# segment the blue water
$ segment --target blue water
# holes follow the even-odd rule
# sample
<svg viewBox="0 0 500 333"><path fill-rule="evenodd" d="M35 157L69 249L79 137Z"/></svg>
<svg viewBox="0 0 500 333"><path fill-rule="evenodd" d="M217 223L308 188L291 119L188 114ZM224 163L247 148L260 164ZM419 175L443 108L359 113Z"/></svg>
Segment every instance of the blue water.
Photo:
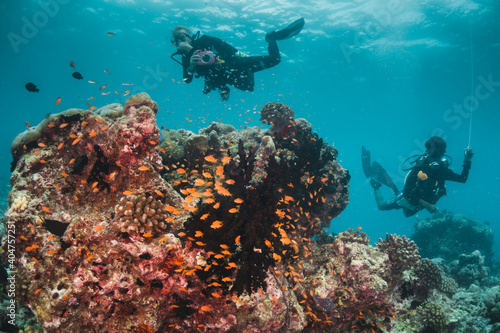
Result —
<svg viewBox="0 0 500 333"><path fill-rule="evenodd" d="M87 102L96 107L127 100L120 94L130 88L133 93L145 91L159 104L158 122L168 128L185 128L195 131L215 120L241 127L258 125L260 106L272 101L285 103L293 108L297 118L306 118L319 135L339 150L339 161L352 175L350 191L351 202L343 213L332 221L332 230L336 232L359 226L375 241L387 233L412 235L415 217L405 218L401 211L381 212L377 210L371 189L361 170L360 153L362 144L372 151L372 158L383 165L402 189L404 174L398 166L406 157L423 152L423 143L432 135L443 135L448 143L448 154L454 158L453 169L460 173L464 148L469 144L470 110L472 106L471 145L475 152L471 173L467 184L448 183L448 196L441 199L437 207L490 222L496 236L495 253L500 254L500 230L496 206L500 201L500 135L498 129L500 122L500 4L493 1L381 1L268 1L223 0L213 1L105 0L52 0L38 1L25 0L0 2L0 92L3 116L0 134L0 193L6 198L10 173L10 144L16 135L25 130L25 121L35 126L49 113L57 113L72 107L88 109ZM168 57L176 50L170 43L170 30L180 23L195 31L221 38L249 55L266 55L265 33L303 16L306 21L305 29L296 38L278 42L283 60L278 66L256 74L256 90L251 93L233 90L229 102L221 102L217 93L202 95L203 82L199 79L188 85L182 84L182 68ZM73 79L69 61L74 61L84 80ZM36 83L41 92L31 94L23 86L28 82ZM424 211L417 215L423 218L431 216ZM58 97L63 98L59 105L54 104ZM107 88L99 92L99 87L106 84Z"/></svg>

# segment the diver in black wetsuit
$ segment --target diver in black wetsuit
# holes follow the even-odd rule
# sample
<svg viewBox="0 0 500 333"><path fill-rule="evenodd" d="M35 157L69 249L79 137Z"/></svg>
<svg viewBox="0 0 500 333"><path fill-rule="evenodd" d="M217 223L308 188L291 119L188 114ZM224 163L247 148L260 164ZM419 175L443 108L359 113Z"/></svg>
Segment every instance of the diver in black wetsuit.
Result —
<svg viewBox="0 0 500 333"><path fill-rule="evenodd" d="M230 91L228 84L243 91L254 91L254 73L277 65L281 60L277 41L290 38L298 34L302 29L305 23L303 17L283 29L274 31L266 34L266 40L269 44L268 49L269 56L248 56L240 52L235 48L218 38L204 35L199 38L199 32L192 37L188 28L184 26L178 26L172 30L171 42L177 48L177 52L173 54L171 58L183 65L183 74L184 82L191 83L193 76L197 78L202 76L206 79L203 93L207 94L213 90L219 90L222 101L228 100ZM177 61L173 56L178 54L182 55L182 62Z"/></svg>
<svg viewBox="0 0 500 333"><path fill-rule="evenodd" d="M370 165L370 153L363 146L362 155L362 162L364 171L370 182L373 188L378 208L382 210L402 209L406 217L412 216L422 209L426 209L431 213L435 213L439 211L435 205L440 198L446 194L445 180L465 183L467 180L473 155L472 147L465 148L465 155L462 172L458 174L449 169L450 161L445 157L446 147L446 142L440 137L434 136L425 142L426 153L413 162L415 165L410 170L405 179L405 186L401 194L392 181L385 170L376 162ZM393 200L384 201L380 188L383 183L392 189L396 196Z"/></svg>

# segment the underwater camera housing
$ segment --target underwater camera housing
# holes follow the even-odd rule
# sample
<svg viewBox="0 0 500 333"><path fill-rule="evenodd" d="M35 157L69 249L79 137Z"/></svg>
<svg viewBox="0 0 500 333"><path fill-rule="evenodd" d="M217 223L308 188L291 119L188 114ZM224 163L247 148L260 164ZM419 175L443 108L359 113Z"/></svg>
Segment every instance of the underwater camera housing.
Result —
<svg viewBox="0 0 500 333"><path fill-rule="evenodd" d="M215 63L215 55L212 51L208 50L206 51L201 51L196 53L199 57L200 55L200 60L198 61L198 65L210 65Z"/></svg>

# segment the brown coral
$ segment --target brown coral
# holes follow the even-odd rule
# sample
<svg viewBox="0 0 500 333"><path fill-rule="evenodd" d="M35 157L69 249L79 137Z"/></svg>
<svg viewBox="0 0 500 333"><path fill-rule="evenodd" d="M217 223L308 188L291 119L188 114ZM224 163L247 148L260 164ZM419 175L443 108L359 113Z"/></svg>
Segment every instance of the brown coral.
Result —
<svg viewBox="0 0 500 333"><path fill-rule="evenodd" d="M263 123L272 125L278 128L289 125L293 121L294 113L292 109L286 105L280 103L276 103L272 102L266 104L261 111L261 117L260 119Z"/></svg>
<svg viewBox="0 0 500 333"><path fill-rule="evenodd" d="M378 242L375 244L377 248L386 253L389 257L392 266L393 266L399 271L403 271L408 270L415 266L420 259L419 251L417 245L413 241L409 239L405 236L393 235L386 234L386 239L382 241L381 237Z"/></svg>
<svg viewBox="0 0 500 333"><path fill-rule="evenodd" d="M142 194L138 196L132 195L126 197L122 197L115 208L116 217L121 224L121 232L138 232L142 234L147 234L154 235L158 233L166 231L168 223L166 221L168 217L165 207L162 201L156 199L150 195Z"/></svg>

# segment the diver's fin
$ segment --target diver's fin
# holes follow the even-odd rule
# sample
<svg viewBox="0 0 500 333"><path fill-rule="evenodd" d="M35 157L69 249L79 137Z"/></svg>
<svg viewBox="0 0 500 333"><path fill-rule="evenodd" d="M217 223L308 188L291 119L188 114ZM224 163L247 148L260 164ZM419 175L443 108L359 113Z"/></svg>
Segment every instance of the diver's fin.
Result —
<svg viewBox="0 0 500 333"><path fill-rule="evenodd" d="M278 30L276 30L266 34L266 41L274 41L288 39L295 36L300 33L305 23L305 22L304 18L300 18L289 25L285 28Z"/></svg>
<svg viewBox="0 0 500 333"><path fill-rule="evenodd" d="M376 180L392 189L395 195L398 195L400 192L384 168L377 162L373 162L371 166L371 177Z"/></svg>
<svg viewBox="0 0 500 333"><path fill-rule="evenodd" d="M371 162L370 151L368 150L363 146L362 147L362 166L364 173L367 178L370 178L371 176Z"/></svg>

